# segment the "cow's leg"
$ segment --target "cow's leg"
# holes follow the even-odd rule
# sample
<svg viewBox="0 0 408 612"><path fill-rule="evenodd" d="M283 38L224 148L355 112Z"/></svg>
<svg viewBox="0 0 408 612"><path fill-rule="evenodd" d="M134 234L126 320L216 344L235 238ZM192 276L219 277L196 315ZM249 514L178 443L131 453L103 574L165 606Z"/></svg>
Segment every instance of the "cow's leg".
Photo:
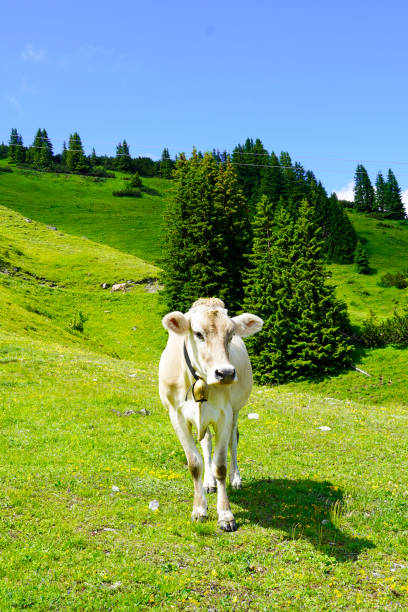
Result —
<svg viewBox="0 0 408 612"><path fill-rule="evenodd" d="M225 531L235 531L237 527L235 520L230 507L226 489L227 459L228 446L231 434L232 422L232 411L230 412L225 412L215 428L215 446L212 464L214 475L217 481L217 501L218 523L221 529Z"/></svg>
<svg viewBox="0 0 408 612"><path fill-rule="evenodd" d="M194 500L193 505L192 520L201 522L207 519L207 503L202 482L203 462L200 454L195 444L193 436L190 428L186 422L183 416L178 413L176 409L170 409L169 414L172 424L182 445L185 452L189 469L193 479L194 489Z"/></svg>
<svg viewBox="0 0 408 612"><path fill-rule="evenodd" d="M234 411L233 416L233 420L230 441L229 440L230 454L230 483L233 489L237 489L241 488L242 484L239 470L237 462L237 449L239 437L238 428L238 412Z"/></svg>
<svg viewBox="0 0 408 612"><path fill-rule="evenodd" d="M203 483L204 489L206 493L212 493L216 492L217 486L216 481L212 472L212 462L211 458L212 446L212 436L210 432L209 428L207 428L205 435L201 443L203 453L204 461L204 479Z"/></svg>

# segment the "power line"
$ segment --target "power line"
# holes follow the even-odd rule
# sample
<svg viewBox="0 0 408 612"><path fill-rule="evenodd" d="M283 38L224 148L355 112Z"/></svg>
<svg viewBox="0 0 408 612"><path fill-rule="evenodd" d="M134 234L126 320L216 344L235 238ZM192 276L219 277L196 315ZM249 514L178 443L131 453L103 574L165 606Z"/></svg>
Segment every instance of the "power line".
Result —
<svg viewBox="0 0 408 612"><path fill-rule="evenodd" d="M306 159L312 159L328 161L363 163L392 164L397 165L408 165L408 161L388 160L369 160L349 158L341 158L324 156L304 155L299 156ZM245 155L266 157L270 157L269 152L261 153L239 151L235 150L231 153L227 153L230 155ZM137 148L140 147L146 151L159 150L159 146L151 148L148 148L141 144L126 142L129 147ZM94 142L99 142L103 144L111 144L116 146L119 144L123 144L123 141L109 141L96 138ZM67 140L65 137L56 137L54 138L63 142ZM39 136L35 138L39 138L50 141L49 137ZM7 138L10 136L3 133L1 135L2 138ZM212 149L224 153L219 148ZM29 146L26 148L34 148ZM103 155L99 155L99 157L103 157Z"/></svg>
<svg viewBox="0 0 408 612"><path fill-rule="evenodd" d="M329 161L340 161L358 163L364 162L365 163L392 164L396 165L399 164L403 165L408 164L408 161L382 160L365 160L361 159L339 158L334 158L323 156L319 156L301 155L300 157L308 159L315 159ZM268 153L257 153L249 152L233 151L232 155L245 155L264 156L262 157L268 156L269 158L270 154Z"/></svg>
<svg viewBox="0 0 408 612"><path fill-rule="evenodd" d="M284 166L280 164L271 165L269 164L263 164L247 163L234 161L230 158L235 154L269 157L269 153L259 153L235 151L231 154L227 153L230 159L230 163L236 166L259 167L272 168L289 169L296 170L296 165L288 166ZM308 156L312 159L319 159L329 161L339 161L372 163L394 164L407 165L408 161L402 161L368 160L346 159L340 158L318 157ZM21 147L27 149L43 149L43 146L25 145L18 143L4 145L10 147ZM99 157L117 157L124 156L129 157L132 159L138 159L126 153L116 153L113 155L104 154L95 156ZM343 174L345 170L331 169L319 169L318 173L334 173ZM41 139L50 145L51 149L48 150L55 155L61 155L61 153L54 154L53 151L53 146L49 137L39 136L35 138ZM398 173L398 176L403 177L408 176L408 174L404 174ZM78 150L66 148L65 151L76 151ZM107 143L114 144L113 141L100 141ZM365 172L355 171L355 174L360 174ZM129 147L134 145L127 143ZM220 161L217 163L225 163ZM87 158L88 156L84 153ZM160 160L152 160L156 161Z"/></svg>

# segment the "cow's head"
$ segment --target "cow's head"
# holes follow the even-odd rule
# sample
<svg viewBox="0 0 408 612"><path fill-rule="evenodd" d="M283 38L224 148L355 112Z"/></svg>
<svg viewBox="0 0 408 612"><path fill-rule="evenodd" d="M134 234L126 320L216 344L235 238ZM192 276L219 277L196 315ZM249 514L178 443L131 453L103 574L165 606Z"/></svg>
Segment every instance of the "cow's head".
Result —
<svg viewBox="0 0 408 612"><path fill-rule="evenodd" d="M215 298L201 299L195 302L189 311L185 314L176 311L166 315L163 320L163 326L171 332L185 336L187 348L196 371L209 384L225 385L233 383L237 378L235 368L230 362L229 351L231 341L234 334L244 338L254 334L262 328L263 321L255 315L246 313L235 317L229 317L222 301Z"/></svg>

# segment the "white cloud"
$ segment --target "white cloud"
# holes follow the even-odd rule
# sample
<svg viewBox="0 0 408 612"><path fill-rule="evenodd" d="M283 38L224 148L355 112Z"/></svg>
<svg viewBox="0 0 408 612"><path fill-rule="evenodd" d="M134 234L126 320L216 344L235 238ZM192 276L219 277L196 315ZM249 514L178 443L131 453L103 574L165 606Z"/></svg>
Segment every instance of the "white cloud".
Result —
<svg viewBox="0 0 408 612"><path fill-rule="evenodd" d="M341 189L335 192L338 198L339 199L343 200L354 201L354 181L352 180L345 186Z"/></svg>
<svg viewBox="0 0 408 612"><path fill-rule="evenodd" d="M4 95L3 98L14 110L20 113L23 111L23 107L17 98L13 95Z"/></svg>
<svg viewBox="0 0 408 612"><path fill-rule="evenodd" d="M36 49L32 44L26 44L24 49L21 53L21 59L24 61L32 61L37 63L41 63L45 61L45 51L40 49Z"/></svg>

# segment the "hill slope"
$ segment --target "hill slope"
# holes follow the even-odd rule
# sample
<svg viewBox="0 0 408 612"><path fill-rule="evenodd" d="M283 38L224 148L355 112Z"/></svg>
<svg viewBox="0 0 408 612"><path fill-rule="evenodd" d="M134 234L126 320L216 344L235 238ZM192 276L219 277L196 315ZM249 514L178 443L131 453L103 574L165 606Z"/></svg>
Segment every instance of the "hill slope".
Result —
<svg viewBox="0 0 408 612"><path fill-rule="evenodd" d="M143 198L120 198L112 196L112 192L123 187L123 176L119 172L116 179L95 179L91 177L63 174L44 173L31 170L14 169L13 173L0 173L0 203L28 217L59 229L77 236L85 236L97 242L108 245L154 263L160 261L162 232L162 212L171 185L170 181L155 178L149 179L144 178L143 182L153 193L143 193ZM0 160L0 165L7 166L4 160Z"/></svg>
<svg viewBox="0 0 408 612"><path fill-rule="evenodd" d="M406 507L408 484L405 461L408 448L406 377L406 352L388 349L357 356L362 368L392 368L392 382L351 372L324 381L256 390L241 415L239 459L244 489L229 494L240 529L234 534L219 533L216 526L215 497L209 497L209 523L191 525L192 488L183 452L157 396L157 363L166 338L160 323L158 295L144 279L155 277L159 269L129 254L83 238L62 232L62 223L72 223L67 200L59 224L36 198L37 213L59 228L56 232L36 220L30 224L18 213L0 206L0 609L115 610L179 609L258 610L276 609L387 610L408 608L407 532ZM127 293L114 293L101 289L100 282L135 280ZM109 225L109 211L100 207L95 232L115 232ZM82 333L71 325L81 311L87 318ZM24 204L18 203L18 172L14 173L16 206L28 207L29 191ZM152 499L161 503L158 512L148 509ZM257 412L259 420L248 420L248 412ZM123 249L129 238L121 236Z"/></svg>
<svg viewBox="0 0 408 612"><path fill-rule="evenodd" d="M154 337L160 327L152 315L157 309L157 295L146 292L152 285L150 279L157 277L159 270L135 257L93 242L52 230L37 221L29 223L19 214L0 206L0 329L35 338L58 341L70 345L88 345L100 351L128 358L133 352L145 347L146 330ZM113 294L100 288L101 282L111 284L122 281L132 281L129 292L122 294ZM80 312L87 318L84 332L80 333L74 329Z"/></svg>
<svg viewBox="0 0 408 612"><path fill-rule="evenodd" d="M109 245L153 263L160 263L163 236L162 215L167 198L171 195L171 182L164 179L142 179L145 184L156 191L157 195L143 194L143 198L114 198L111 192L123 183L122 179L107 179L103 182L94 182L94 178L71 175L59 175L15 169L12 174L0 174L0 203L26 216L78 236L86 236L100 243ZM404 267L408 252L408 223L387 220L386 227L379 225L379 221L358 213L350 213L352 221L368 252L373 273L367 276L357 274L352 265L334 265L330 267L333 273L333 282L338 288L338 295L346 301L353 322L358 324L365 318L371 308L380 317L391 316L396 305L405 299L407 292L392 288L379 287L380 277L387 272L399 270Z"/></svg>

